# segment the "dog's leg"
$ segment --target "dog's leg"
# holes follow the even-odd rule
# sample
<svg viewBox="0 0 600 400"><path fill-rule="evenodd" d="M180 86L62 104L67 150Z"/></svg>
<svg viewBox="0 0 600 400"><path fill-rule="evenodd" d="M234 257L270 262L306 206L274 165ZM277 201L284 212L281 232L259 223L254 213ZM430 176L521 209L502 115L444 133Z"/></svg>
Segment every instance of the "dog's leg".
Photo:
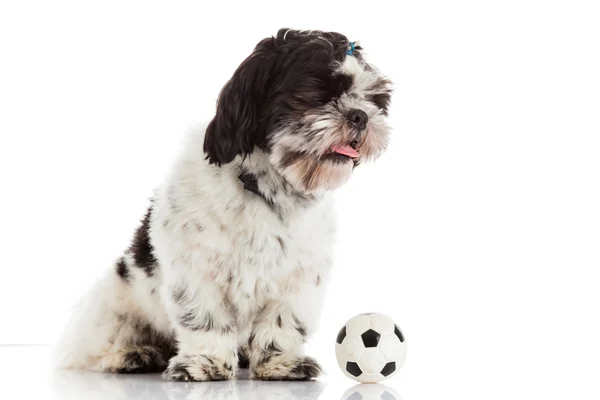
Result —
<svg viewBox="0 0 600 400"><path fill-rule="evenodd" d="M163 374L164 379L175 381L205 381L228 380L234 378L237 365L237 329L229 306L220 287L213 282L206 280L202 282L182 279L164 289L169 293L165 297L168 303L169 313L176 328L179 351L178 355L172 358L167 369Z"/></svg>
<svg viewBox="0 0 600 400"><path fill-rule="evenodd" d="M284 299L273 301L266 305L254 322L251 335L249 339L251 378L262 380L310 380L320 375L321 367L313 358L303 355L302 348L307 336L314 331L319 315L322 294L318 287L307 285L301 293L288 293Z"/></svg>
<svg viewBox="0 0 600 400"><path fill-rule="evenodd" d="M167 361L174 351L175 344L171 332L159 331L139 309L137 299L132 296L132 286L135 282L126 282L121 276L111 273L99 282L95 286L82 300L65 331L61 340L55 349L55 355L58 366L64 368L79 368L105 372L134 373L163 371L167 365Z"/></svg>

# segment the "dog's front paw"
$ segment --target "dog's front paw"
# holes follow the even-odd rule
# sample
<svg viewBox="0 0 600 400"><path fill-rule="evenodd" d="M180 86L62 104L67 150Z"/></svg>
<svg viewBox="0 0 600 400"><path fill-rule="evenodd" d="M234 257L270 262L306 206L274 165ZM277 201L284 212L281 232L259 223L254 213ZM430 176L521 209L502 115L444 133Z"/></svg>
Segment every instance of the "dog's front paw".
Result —
<svg viewBox="0 0 600 400"><path fill-rule="evenodd" d="M172 381L219 381L230 380L234 378L235 373L232 365L216 358L202 355L178 355L170 360L169 365L162 375L165 380Z"/></svg>
<svg viewBox="0 0 600 400"><path fill-rule="evenodd" d="M292 358L288 358L284 355L273 357L262 363L255 366L252 371L252 379L271 381L304 381L311 380L318 377L322 372L320 365L313 358L304 356Z"/></svg>

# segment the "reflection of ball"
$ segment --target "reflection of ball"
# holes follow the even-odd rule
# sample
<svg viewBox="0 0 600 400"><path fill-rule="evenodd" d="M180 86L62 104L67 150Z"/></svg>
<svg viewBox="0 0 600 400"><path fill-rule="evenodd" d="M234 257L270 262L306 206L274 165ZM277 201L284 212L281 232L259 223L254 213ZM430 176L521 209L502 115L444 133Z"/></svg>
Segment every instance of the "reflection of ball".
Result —
<svg viewBox="0 0 600 400"><path fill-rule="evenodd" d="M343 400L402 400L396 391L389 387L381 384L375 384L365 385L359 384L347 390L340 399Z"/></svg>
<svg viewBox="0 0 600 400"><path fill-rule="evenodd" d="M336 356L340 367L349 378L365 383L379 382L392 376L402 367L406 357L406 346L402 333L392 319L382 314L371 313L358 315L350 319L340 331L337 338L336 351Z"/></svg>

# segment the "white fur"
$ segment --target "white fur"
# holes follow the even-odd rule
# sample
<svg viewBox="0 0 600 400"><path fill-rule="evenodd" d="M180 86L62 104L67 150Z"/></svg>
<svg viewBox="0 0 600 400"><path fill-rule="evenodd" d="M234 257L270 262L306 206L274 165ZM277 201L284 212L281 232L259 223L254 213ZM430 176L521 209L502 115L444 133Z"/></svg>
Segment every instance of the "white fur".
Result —
<svg viewBox="0 0 600 400"><path fill-rule="evenodd" d="M158 264L153 277L146 277L141 269L134 266L129 253L125 255L131 275L128 283L112 270L84 299L57 349L60 365L64 367L114 371L121 367L123 354L130 350L129 339L136 334L128 331L130 320L147 322L166 337L176 336L180 352L171 362L187 362L195 380L210 379L202 373L203 361L197 355L206 355L230 365L236 365L235 353L238 347L247 343L250 332L254 332L256 349L250 354L254 363L258 362L260 351L274 341L285 353L277 364L301 358L304 338L298 334L295 319L299 321L308 334L314 332L319 315L324 285L331 263L331 247L334 231L333 216L329 195L325 193L308 204L298 204L294 198L283 193L276 194L280 206L276 213L263 198L244 189L238 179L241 166L251 171L261 170L273 178L277 176L261 153L256 152L244 161L239 159L222 167L209 166L202 151L203 133L194 133L187 144L187 148L175 164L171 174L155 192L150 234ZM213 329L193 330L181 326L178 315L190 311L198 317L190 323L202 324L202 317L208 313L213 317ZM176 303L173 294L179 290L185 291L185 297Z"/></svg>

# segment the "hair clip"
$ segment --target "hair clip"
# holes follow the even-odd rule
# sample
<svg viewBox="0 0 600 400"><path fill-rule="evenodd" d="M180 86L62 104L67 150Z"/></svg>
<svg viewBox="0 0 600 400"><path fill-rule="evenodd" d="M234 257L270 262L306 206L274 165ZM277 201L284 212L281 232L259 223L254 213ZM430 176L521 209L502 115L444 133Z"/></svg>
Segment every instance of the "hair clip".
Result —
<svg viewBox="0 0 600 400"><path fill-rule="evenodd" d="M345 53L348 55L352 55L355 49L355 43L357 42L350 42L350 49Z"/></svg>
<svg viewBox="0 0 600 400"><path fill-rule="evenodd" d="M360 43L359 41L349 42L350 48L346 53L348 55L353 55L354 51L357 50L361 50Z"/></svg>

